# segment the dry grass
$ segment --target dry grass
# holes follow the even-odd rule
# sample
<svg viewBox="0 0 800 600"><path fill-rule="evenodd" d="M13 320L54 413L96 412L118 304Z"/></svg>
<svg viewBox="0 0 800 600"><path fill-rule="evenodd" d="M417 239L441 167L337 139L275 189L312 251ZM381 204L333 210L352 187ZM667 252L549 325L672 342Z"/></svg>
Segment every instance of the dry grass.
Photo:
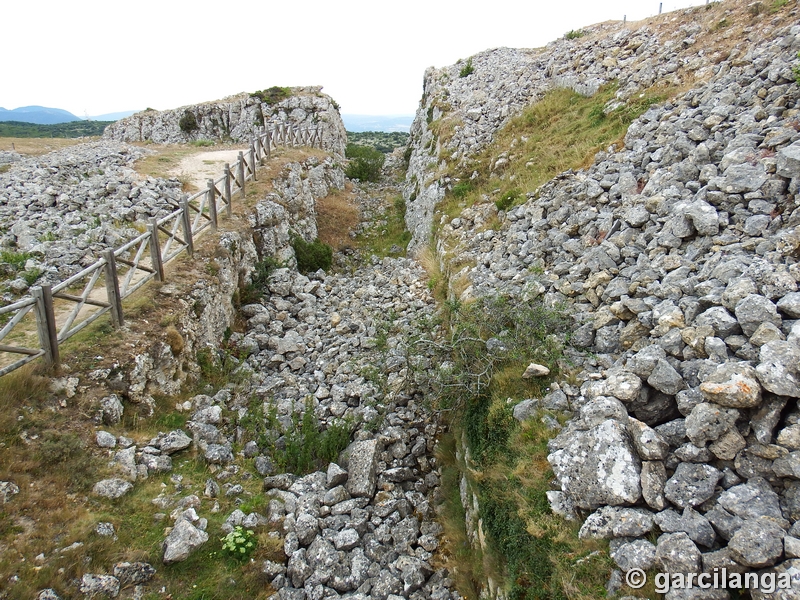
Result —
<svg viewBox="0 0 800 600"><path fill-rule="evenodd" d="M0 137L0 150L11 151L12 149L21 154L35 156L42 155L55 150L100 139L99 137L69 138L24 138Z"/></svg>
<svg viewBox="0 0 800 600"><path fill-rule="evenodd" d="M317 200L316 204L318 237L324 243L330 245L336 252L353 244L350 234L359 223L359 213L352 190L352 184L348 182L345 190L333 190L327 197Z"/></svg>

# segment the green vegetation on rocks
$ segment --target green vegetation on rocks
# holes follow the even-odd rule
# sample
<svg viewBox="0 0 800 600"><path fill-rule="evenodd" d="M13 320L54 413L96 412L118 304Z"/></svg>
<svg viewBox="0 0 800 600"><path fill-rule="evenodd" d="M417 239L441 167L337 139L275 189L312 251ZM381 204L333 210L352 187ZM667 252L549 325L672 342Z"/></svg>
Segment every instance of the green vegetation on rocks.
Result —
<svg viewBox="0 0 800 600"><path fill-rule="evenodd" d="M356 179L363 181L376 182L380 178L381 170L385 161L385 155L381 152L372 147L353 144L348 144L346 150L346 156L350 161L345 172L350 179Z"/></svg>

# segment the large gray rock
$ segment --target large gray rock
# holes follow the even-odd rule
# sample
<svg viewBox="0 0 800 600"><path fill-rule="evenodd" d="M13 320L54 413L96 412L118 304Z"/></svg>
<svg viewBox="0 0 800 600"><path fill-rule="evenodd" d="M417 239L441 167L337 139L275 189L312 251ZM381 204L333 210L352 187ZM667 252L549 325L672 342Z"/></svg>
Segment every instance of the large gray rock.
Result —
<svg viewBox="0 0 800 600"><path fill-rule="evenodd" d="M170 455L186 448L191 444L192 440L186 433L181 430L174 430L165 435L162 439L160 445L160 450L164 453Z"/></svg>
<svg viewBox="0 0 800 600"><path fill-rule="evenodd" d="M694 407L685 420L686 430L686 435L695 446L704 447L707 442L716 440L733 427L739 416L739 411L732 408L724 408L716 404L702 402Z"/></svg>
<svg viewBox="0 0 800 600"><path fill-rule="evenodd" d="M100 496L112 499L117 499L131 491L133 489L133 485L128 481L117 478L103 480L95 484L93 491L96 494Z"/></svg>
<svg viewBox="0 0 800 600"><path fill-rule="evenodd" d="M660 572L677 573L696 573L700 571L701 565L701 553L685 532L663 533L658 539L656 550L655 563Z"/></svg>
<svg viewBox="0 0 800 600"><path fill-rule="evenodd" d="M666 458L669 451L669 444L658 432L633 417L629 417L628 424L628 429L634 446L640 458L644 461L662 460Z"/></svg>
<svg viewBox="0 0 800 600"><path fill-rule="evenodd" d="M789 178L800 178L800 140L779 150L776 155L777 169L777 174Z"/></svg>
<svg viewBox="0 0 800 600"><path fill-rule="evenodd" d="M723 406L735 408L752 408L761 404L761 389L756 372L751 366L743 362L728 362L718 366L714 372L700 385L700 389L707 401Z"/></svg>
<svg viewBox="0 0 800 600"><path fill-rule="evenodd" d="M662 510L667 507L667 502L664 496L664 489L667 479L666 469L663 461L644 461L642 464L641 474L640 478L643 498L649 507L658 511Z"/></svg>
<svg viewBox="0 0 800 600"><path fill-rule="evenodd" d="M102 420L106 425L115 425L121 421L124 411L124 407L120 399L116 394L112 394L111 396L105 397L100 401Z"/></svg>
<svg viewBox="0 0 800 600"><path fill-rule="evenodd" d="M208 534L195 526L186 519L180 518L168 535L162 545L162 562L167 565L186 560L192 552L204 544L208 541Z"/></svg>
<svg viewBox="0 0 800 600"><path fill-rule="evenodd" d="M579 539L602 539L622 537L639 537L648 533L653 528L653 514L647 510L635 508L604 506L587 517L579 532Z"/></svg>
<svg viewBox="0 0 800 600"><path fill-rule="evenodd" d="M614 544L611 549L611 558L623 572L627 572L635 568L646 570L650 569L654 565L656 554L656 548L651 542L641 539L629 541L619 544Z"/></svg>
<svg viewBox="0 0 800 600"><path fill-rule="evenodd" d="M732 487L721 494L717 501L726 511L745 520L763 516L772 518L779 522L783 520L779 497L766 480L760 477L753 477L746 484L742 484Z"/></svg>
<svg viewBox="0 0 800 600"><path fill-rule="evenodd" d="M647 380L647 383L654 388L668 395L673 396L682 390L686 388L686 383L678 372L664 359L659 359Z"/></svg>
<svg viewBox="0 0 800 600"><path fill-rule="evenodd" d="M783 552L783 539L786 533L781 527L767 517L760 517L748 520L740 527L729 541L728 546L732 558L739 563L747 567L760 568L774 565Z"/></svg>
<svg viewBox="0 0 800 600"><path fill-rule="evenodd" d="M752 600L800 600L800 559L791 559L783 562L771 568L759 571L759 579L769 584L770 579L762 579L764 575L773 576L776 586L764 587L750 590ZM788 582L788 587L782 584Z"/></svg>
<svg viewBox="0 0 800 600"><path fill-rule="evenodd" d="M156 571L149 563L143 562L121 562L114 565L113 574L119 581L123 588L132 585L141 585L150 581L155 575Z"/></svg>
<svg viewBox="0 0 800 600"><path fill-rule="evenodd" d="M735 309L735 314L744 334L750 337L762 323L771 323L780 329L782 323L782 319L778 314L775 304L763 296L755 294L750 294L737 303Z"/></svg>
<svg viewBox="0 0 800 600"><path fill-rule="evenodd" d="M81 580L79 588L84 595L91 598L101 597L110 598L115 598L119 595L120 587L120 581L114 576L102 574L84 574Z"/></svg>
<svg viewBox="0 0 800 600"><path fill-rule="evenodd" d="M574 433L568 443L561 449L549 455L548 459L561 486L562 490L570 496L578 507L592 510L604 505L615 505L634 504L641 498L641 489L639 476L641 465L640 460L631 445L625 426L617 421L609 419L587 431Z"/></svg>
<svg viewBox="0 0 800 600"><path fill-rule="evenodd" d="M377 465L379 457L379 445L376 439L353 442L348 450L349 456L347 469L348 477L346 487L349 494L354 497L371 497L374 493L377 481Z"/></svg>
<svg viewBox="0 0 800 600"><path fill-rule="evenodd" d="M685 463L679 464L671 478L666 482L664 494L667 499L674 504L682 508L696 506L708 500L713 494L717 483L723 475L719 470L709 465Z"/></svg>
<svg viewBox="0 0 800 600"><path fill-rule="evenodd" d="M756 369L758 378L765 389L778 395L800 397L800 347L788 341L772 341L762 346L759 355L759 363Z"/></svg>

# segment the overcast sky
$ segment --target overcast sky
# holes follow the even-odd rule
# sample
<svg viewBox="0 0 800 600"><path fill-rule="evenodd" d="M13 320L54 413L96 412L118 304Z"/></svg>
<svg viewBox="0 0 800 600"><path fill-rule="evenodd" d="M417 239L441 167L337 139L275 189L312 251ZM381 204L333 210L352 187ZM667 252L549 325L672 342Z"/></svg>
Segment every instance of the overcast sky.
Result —
<svg viewBox="0 0 800 600"><path fill-rule="evenodd" d="M79 116L147 108L166 109L274 86L319 85L340 104L342 113L382 115L414 113L422 91L423 72L429 66L444 66L494 46L538 48L576 28L607 20L638 20L658 14L658 0L571 0L567 1L517 0L408 0L398 3L360 0L318 1L235 0L210 3L180 0L138 0L131 2L100 0L16 0L2 3L3 43L6 57L1 68L0 106L10 109L33 104L65 109ZM664 0L663 12L704 4L707 0Z"/></svg>

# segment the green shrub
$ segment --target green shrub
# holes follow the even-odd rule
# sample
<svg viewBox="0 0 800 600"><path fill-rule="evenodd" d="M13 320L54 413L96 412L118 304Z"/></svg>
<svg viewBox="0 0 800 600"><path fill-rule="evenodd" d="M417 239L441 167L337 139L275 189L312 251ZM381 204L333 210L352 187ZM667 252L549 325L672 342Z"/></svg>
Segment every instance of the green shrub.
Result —
<svg viewBox="0 0 800 600"><path fill-rule="evenodd" d="M584 36L585 34L586 33L581 30L571 30L565 34L565 39L570 40L576 39Z"/></svg>
<svg viewBox="0 0 800 600"><path fill-rule="evenodd" d="M520 192L516 189L512 189L502 194L500 198L495 203L499 211L506 211L513 206L515 202L520 196Z"/></svg>
<svg viewBox="0 0 800 600"><path fill-rule="evenodd" d="M310 243L305 241L300 236L294 235L291 241L292 248L294 249L298 270L302 273L311 273L321 269L325 271L330 269L332 262L332 248L318 239Z"/></svg>
<svg viewBox="0 0 800 600"><path fill-rule="evenodd" d="M272 257L267 257L255 263L250 282L240 286L238 300L238 305L243 305L257 303L264 296L270 276L276 268L281 268L285 266Z"/></svg>
<svg viewBox="0 0 800 600"><path fill-rule="evenodd" d="M368 181L375 182L379 180L381 172L385 159L385 155L372 147L353 144L348 144L346 148L346 157L351 160L345 172L350 179L358 179L362 181Z"/></svg>
<svg viewBox="0 0 800 600"><path fill-rule="evenodd" d="M472 58L469 58L458 74L461 78L466 77L474 73L474 68L472 62Z"/></svg>
<svg viewBox="0 0 800 600"><path fill-rule="evenodd" d="M179 121L179 127L184 133L189 134L199 129L198 121L194 113L188 110L187 109L182 116Z"/></svg>
<svg viewBox="0 0 800 600"><path fill-rule="evenodd" d="M353 429L352 423L346 419L333 424L321 432L319 422L315 417L312 398L308 396L303 414L293 413L291 425L284 435L282 447L275 446L270 452L274 461L281 472L290 472L298 474L305 474L321 468L338 458L339 454L349 445ZM270 432L280 431L280 425L273 410L266 418ZM269 442L263 435L259 440Z"/></svg>
<svg viewBox="0 0 800 600"><path fill-rule="evenodd" d="M462 181L453 186L452 192L455 197L459 199L463 199L467 194L473 190L473 184L469 181Z"/></svg>
<svg viewBox="0 0 800 600"><path fill-rule="evenodd" d="M258 91L251 93L251 97L254 97L269 105L275 104L288 97L291 95L291 88L285 87L274 86L267 89Z"/></svg>
<svg viewBox="0 0 800 600"><path fill-rule="evenodd" d="M793 73L795 77L795 80L798 85L800 85L800 66L797 66L793 67ZM800 58L800 53L798 53L797 57Z"/></svg>

